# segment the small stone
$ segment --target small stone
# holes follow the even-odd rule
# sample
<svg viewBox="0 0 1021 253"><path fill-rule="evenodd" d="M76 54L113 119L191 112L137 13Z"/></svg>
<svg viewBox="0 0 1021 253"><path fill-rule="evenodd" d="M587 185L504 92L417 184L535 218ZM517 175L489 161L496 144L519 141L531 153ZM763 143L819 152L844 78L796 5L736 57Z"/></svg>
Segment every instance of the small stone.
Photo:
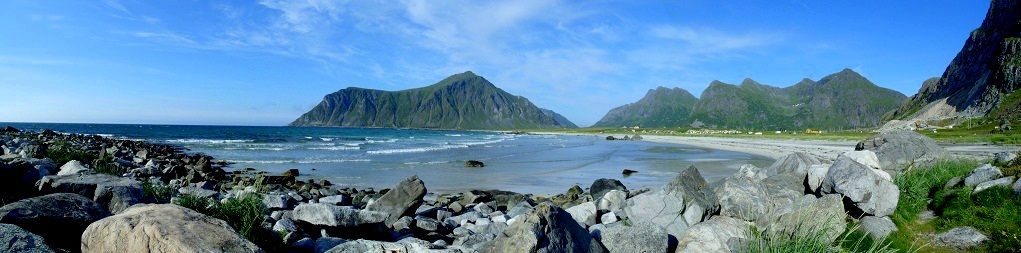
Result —
<svg viewBox="0 0 1021 253"><path fill-rule="evenodd" d="M615 213L611 212L607 212L600 217L600 223L603 224L610 224L614 223L618 221L618 219Z"/></svg>
<svg viewBox="0 0 1021 253"><path fill-rule="evenodd" d="M960 227L954 228L946 232L938 234L933 238L933 244L939 246L956 248L961 249L967 249L975 246L989 239L988 237L984 235L976 229L972 227L967 226L965 227Z"/></svg>
<svg viewBox="0 0 1021 253"><path fill-rule="evenodd" d="M984 164L970 172L964 180L964 184L967 186L972 186L977 185L981 183L999 178L1003 176L999 168L996 167L989 164Z"/></svg>
<svg viewBox="0 0 1021 253"><path fill-rule="evenodd" d="M1013 181L1013 177L1003 177L1005 178L995 179L997 180L988 181L978 184L975 188L973 193L977 193L984 190L997 186L1010 186Z"/></svg>

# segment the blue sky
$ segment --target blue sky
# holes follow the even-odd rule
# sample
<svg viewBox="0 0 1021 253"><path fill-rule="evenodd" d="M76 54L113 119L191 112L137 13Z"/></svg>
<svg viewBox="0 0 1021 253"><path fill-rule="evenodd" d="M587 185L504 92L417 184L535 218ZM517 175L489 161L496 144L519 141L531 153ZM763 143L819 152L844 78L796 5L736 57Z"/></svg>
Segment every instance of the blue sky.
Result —
<svg viewBox="0 0 1021 253"><path fill-rule="evenodd" d="M471 1L34 1L0 1L0 122L142 123L149 124L285 125L321 101L324 95L351 86L390 90L400 90L430 85L450 75L471 70L512 94L525 96L538 106L555 110L583 127L595 123L611 108L639 100L648 90L659 86L683 88L698 96L713 79L735 84L746 78L784 88L807 77L815 80L848 67L877 84L912 96L925 79L941 75L971 31L982 23L989 1L686 1L559 1L555 0Z"/></svg>

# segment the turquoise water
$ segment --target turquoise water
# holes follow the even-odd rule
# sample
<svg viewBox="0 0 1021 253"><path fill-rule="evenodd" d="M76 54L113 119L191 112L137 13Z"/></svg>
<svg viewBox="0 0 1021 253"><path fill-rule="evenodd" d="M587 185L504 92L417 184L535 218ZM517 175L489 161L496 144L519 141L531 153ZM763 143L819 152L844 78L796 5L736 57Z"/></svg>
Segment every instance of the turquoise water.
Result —
<svg viewBox="0 0 1021 253"><path fill-rule="evenodd" d="M472 189L497 189L536 194L562 193L575 184L587 187L597 178L616 178L630 188L655 187L669 181L681 169L692 163L711 181L722 178L735 172L743 164L749 163L759 166L767 166L773 161L769 158L736 152L713 150L684 145L636 141L605 141L603 137L551 135L514 135L495 132L341 128L148 125L21 123L0 123L22 129L39 131L45 129L68 133L98 134L106 137L147 141L182 146L190 152L201 152L234 163L229 169L254 168L275 173L294 168L299 169L304 177L328 179L340 187L387 188L412 175L418 175L430 190L436 192L454 192ZM483 168L463 168L463 160L479 160L487 165ZM627 178L621 175L624 168L640 172Z"/></svg>

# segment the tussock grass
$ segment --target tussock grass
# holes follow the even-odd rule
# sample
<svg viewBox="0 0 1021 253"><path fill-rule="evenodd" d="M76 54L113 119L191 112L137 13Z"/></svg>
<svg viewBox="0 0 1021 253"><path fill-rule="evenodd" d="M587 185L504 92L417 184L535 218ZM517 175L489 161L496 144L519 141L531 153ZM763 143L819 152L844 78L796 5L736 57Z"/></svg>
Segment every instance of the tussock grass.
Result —
<svg viewBox="0 0 1021 253"><path fill-rule="evenodd" d="M940 232L961 226L971 226L986 233L991 240L985 244L984 252L1015 252L1021 249L1021 197L1014 195L1012 188L1005 186L996 186L977 193L972 193L972 187L965 187L938 191L933 202L934 210L941 216L933 222L933 226Z"/></svg>
<svg viewBox="0 0 1021 253"><path fill-rule="evenodd" d="M173 188L167 185L159 183L155 183L151 180L142 180L141 183L143 190L143 197L149 201L153 203L169 203L174 192Z"/></svg>
<svg viewBox="0 0 1021 253"><path fill-rule="evenodd" d="M181 195L174 199L173 203L196 211L227 222L239 234L268 252L275 252L284 249L283 243L279 235L262 227L267 209L263 203L260 195L253 193L247 193L233 198L229 198L221 203L209 198L204 198L187 194Z"/></svg>
<svg viewBox="0 0 1021 253"><path fill-rule="evenodd" d="M979 165L976 161L960 159L954 160L942 160L936 163L933 167L913 170L907 172L899 176L894 178L894 184L898 186L900 191L900 197L894 215L891 217L894 222L899 225L915 221L918 213L926 209L929 201L937 190L939 190L953 177L965 175Z"/></svg>

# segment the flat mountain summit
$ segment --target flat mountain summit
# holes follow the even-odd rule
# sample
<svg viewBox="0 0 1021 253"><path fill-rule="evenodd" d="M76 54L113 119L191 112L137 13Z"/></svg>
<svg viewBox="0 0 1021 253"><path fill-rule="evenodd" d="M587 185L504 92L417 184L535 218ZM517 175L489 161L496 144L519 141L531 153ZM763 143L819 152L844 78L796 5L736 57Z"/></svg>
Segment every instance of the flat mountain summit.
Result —
<svg viewBox="0 0 1021 253"><path fill-rule="evenodd" d="M526 98L509 94L475 73L468 71L463 73L452 75L430 86L399 91L386 91L351 87L326 95L318 105L288 125L293 126L332 126L355 127L407 128L468 129L531 129L576 128L575 124L555 112L537 107Z"/></svg>
<svg viewBox="0 0 1021 253"><path fill-rule="evenodd" d="M903 94L876 85L851 69L845 69L816 81L807 78L793 85L783 88L762 84L750 78L737 85L713 81L697 99L681 88L667 89L662 87L651 91L638 102L612 109L596 126L605 127L636 126L650 127L706 126L720 128L794 129L809 128L858 128L878 126L883 115L901 104L907 98Z"/></svg>

